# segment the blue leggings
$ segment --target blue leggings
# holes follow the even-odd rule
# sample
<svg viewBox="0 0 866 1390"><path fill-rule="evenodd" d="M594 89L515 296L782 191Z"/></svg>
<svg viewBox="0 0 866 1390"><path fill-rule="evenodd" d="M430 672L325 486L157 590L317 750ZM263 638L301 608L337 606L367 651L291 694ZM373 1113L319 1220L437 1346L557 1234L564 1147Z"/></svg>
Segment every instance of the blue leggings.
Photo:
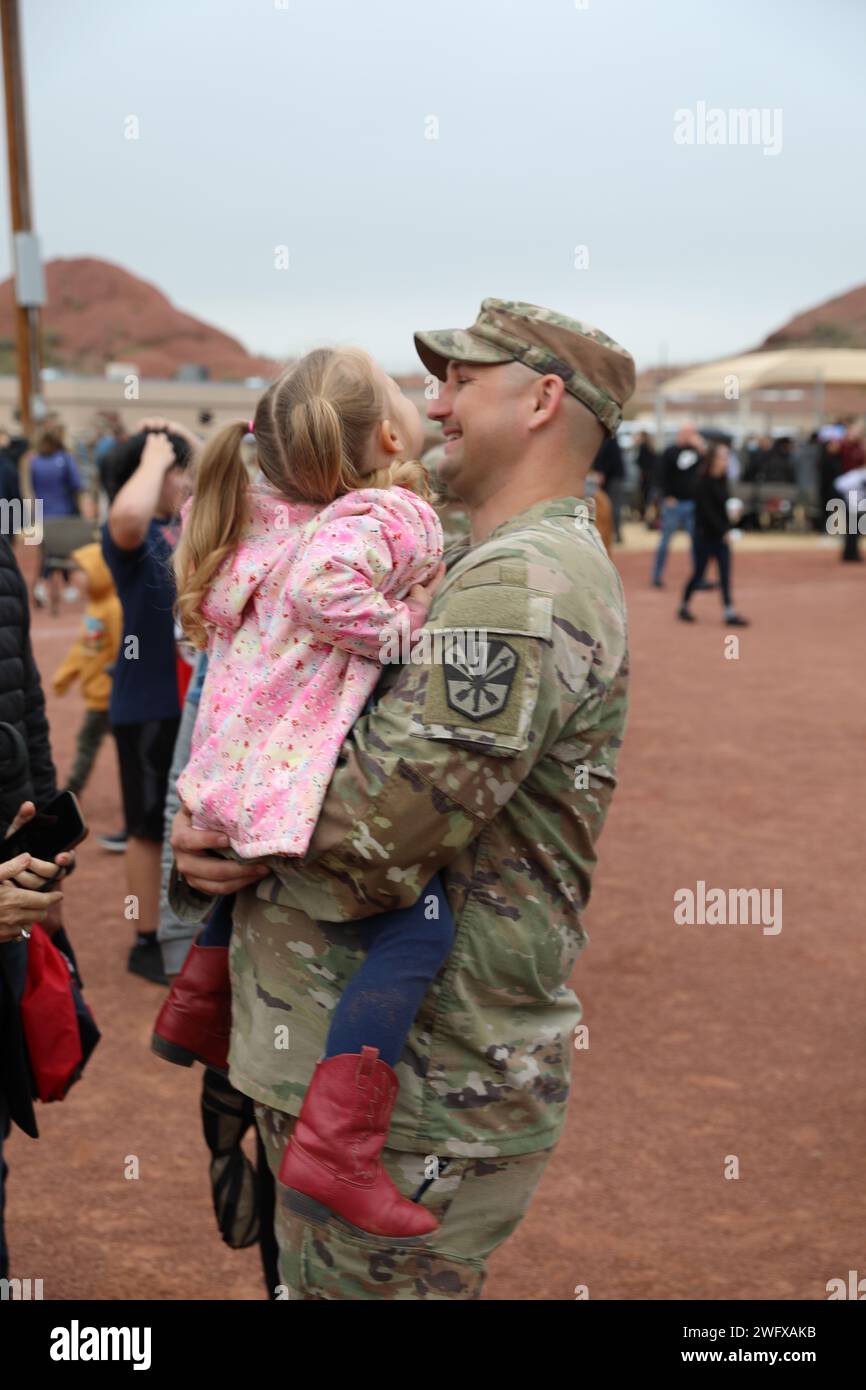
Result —
<svg viewBox="0 0 866 1390"><path fill-rule="evenodd" d="M401 1055L412 1024L426 992L450 952L454 935L454 922L439 875L434 876L416 903L406 908L390 911L358 923L366 958L339 998L327 1037L325 1057L360 1052L364 1045L378 1048L380 1056L389 1066L395 1066ZM200 946L228 946L231 933L234 895L219 898L199 941Z"/></svg>

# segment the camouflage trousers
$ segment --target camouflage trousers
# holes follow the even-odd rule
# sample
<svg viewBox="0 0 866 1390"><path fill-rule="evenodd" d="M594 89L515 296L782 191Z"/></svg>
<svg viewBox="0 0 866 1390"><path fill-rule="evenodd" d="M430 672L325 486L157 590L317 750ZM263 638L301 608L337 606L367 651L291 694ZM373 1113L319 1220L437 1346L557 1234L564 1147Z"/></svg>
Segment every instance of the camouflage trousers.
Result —
<svg viewBox="0 0 866 1390"><path fill-rule="evenodd" d="M486 1258L511 1234L523 1218L552 1150L505 1158L451 1158L424 1195L424 1204L442 1224L429 1240L421 1244L405 1247L377 1244L376 1236L358 1237L333 1220L319 1225L293 1212L286 1206L284 1189L277 1184L276 1234L279 1248L280 1296L292 1300L466 1300L479 1298L486 1274ZM275 1179L295 1121L290 1115L256 1103L256 1120ZM425 1179L425 1155L384 1149L385 1168L402 1194L410 1197Z"/></svg>

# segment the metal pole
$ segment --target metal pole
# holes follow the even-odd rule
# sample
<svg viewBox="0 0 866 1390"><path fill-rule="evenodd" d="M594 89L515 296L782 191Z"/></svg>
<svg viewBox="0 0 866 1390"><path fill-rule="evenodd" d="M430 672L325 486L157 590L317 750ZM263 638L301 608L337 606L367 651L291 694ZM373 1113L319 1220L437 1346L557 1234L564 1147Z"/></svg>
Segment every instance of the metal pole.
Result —
<svg viewBox="0 0 866 1390"><path fill-rule="evenodd" d="M822 368L817 368L814 386L814 395L815 429L819 430L824 423L825 403L824 378Z"/></svg>
<svg viewBox="0 0 866 1390"><path fill-rule="evenodd" d="M0 29L2 33L3 63L10 199L11 225L17 260L16 233L32 233L32 219L24 94L24 86L18 0L0 0ZM41 389L39 305L21 303L20 295L16 294L16 326L21 432L30 439L33 426L34 405Z"/></svg>

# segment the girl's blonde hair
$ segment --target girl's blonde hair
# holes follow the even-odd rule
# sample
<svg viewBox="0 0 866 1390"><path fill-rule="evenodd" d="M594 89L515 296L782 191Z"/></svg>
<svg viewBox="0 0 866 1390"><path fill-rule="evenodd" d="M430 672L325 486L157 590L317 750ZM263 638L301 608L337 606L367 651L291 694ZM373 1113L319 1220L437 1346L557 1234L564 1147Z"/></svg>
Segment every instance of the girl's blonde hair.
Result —
<svg viewBox="0 0 866 1390"><path fill-rule="evenodd" d="M281 375L260 398L252 423L255 446L255 462L269 482L290 502L326 505L353 488L384 488L398 484L429 497L425 471L418 462L406 461L364 475L359 469L376 426L384 419L386 408L372 359L359 348L314 349ZM250 427L246 421L224 427L206 445L196 465L193 504L174 556L178 618L188 638L199 648L207 646L207 628L200 611L216 572L239 542L248 517L247 488L249 475L242 445Z"/></svg>

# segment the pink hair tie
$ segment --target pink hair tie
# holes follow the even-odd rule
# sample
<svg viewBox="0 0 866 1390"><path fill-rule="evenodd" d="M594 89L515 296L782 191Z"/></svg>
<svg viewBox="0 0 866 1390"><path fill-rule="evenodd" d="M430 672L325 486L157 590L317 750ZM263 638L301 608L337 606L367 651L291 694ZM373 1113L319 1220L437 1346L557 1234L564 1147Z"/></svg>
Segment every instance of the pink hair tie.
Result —
<svg viewBox="0 0 866 1390"><path fill-rule="evenodd" d="M253 434L254 432L254 422L251 418L248 423L247 427L248 433Z"/></svg>

